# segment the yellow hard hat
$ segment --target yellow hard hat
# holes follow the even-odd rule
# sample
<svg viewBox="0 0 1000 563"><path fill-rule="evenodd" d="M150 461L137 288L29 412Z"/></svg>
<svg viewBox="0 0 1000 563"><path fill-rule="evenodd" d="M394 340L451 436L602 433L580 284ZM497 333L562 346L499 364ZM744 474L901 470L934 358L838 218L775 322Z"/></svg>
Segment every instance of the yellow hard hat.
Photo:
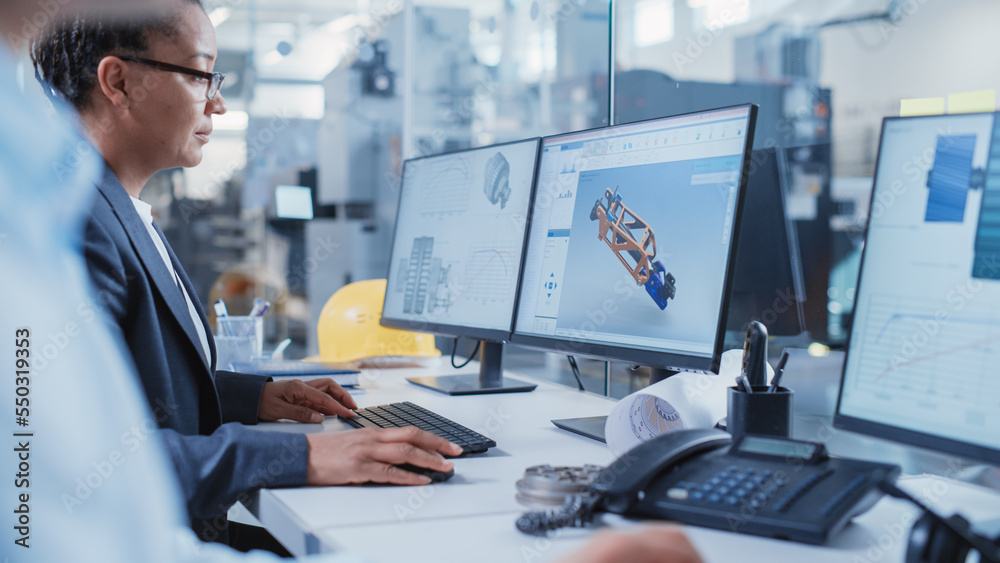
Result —
<svg viewBox="0 0 1000 563"><path fill-rule="evenodd" d="M433 335L388 328L380 325L387 282L384 278L351 283L341 288L327 301L320 315L317 328L320 360L324 362L349 362L371 357L384 356L436 357L442 355L435 345Z"/></svg>

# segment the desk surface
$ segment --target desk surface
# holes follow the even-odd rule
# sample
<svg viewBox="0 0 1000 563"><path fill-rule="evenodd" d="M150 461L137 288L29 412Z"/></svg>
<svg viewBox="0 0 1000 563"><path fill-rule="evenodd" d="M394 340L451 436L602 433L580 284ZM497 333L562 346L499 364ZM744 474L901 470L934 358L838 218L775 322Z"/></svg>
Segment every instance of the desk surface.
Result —
<svg viewBox="0 0 1000 563"><path fill-rule="evenodd" d="M593 534L592 530L562 530L542 539L518 533L513 521L525 509L515 501L515 484L526 467L546 463L554 465L609 464L615 456L602 444L555 428L549 419L609 414L615 401L542 381L532 393L450 397L406 383L405 377L435 373L475 373L475 364L458 372L442 364L439 368L380 370L362 374L364 393L354 396L361 407L410 400L493 438L499 445L487 453L454 460L456 475L447 482L420 487L375 486L313 487L262 490L255 511L261 522L295 555L346 550L363 554L377 562L462 561L549 561L578 547ZM686 529L707 562L740 560L857 561L902 561L905 537L915 512L907 503L886 498L827 546L818 547L697 528ZM948 513L959 509L973 520L1000 517L1000 496L976 487L936 477L904 478L901 485L922 495ZM270 424L260 426L271 430L316 432L348 429L347 425L333 418L322 425ZM626 519L607 515L603 520L610 525L628 525Z"/></svg>

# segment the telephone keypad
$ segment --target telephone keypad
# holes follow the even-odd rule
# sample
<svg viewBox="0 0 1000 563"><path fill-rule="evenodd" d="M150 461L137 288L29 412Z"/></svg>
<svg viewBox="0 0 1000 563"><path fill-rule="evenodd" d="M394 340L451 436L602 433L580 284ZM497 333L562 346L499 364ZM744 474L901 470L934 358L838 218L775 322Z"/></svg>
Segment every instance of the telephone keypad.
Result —
<svg viewBox="0 0 1000 563"><path fill-rule="evenodd" d="M789 478L779 473L776 477L772 470L766 469L743 468L731 465L702 481L680 481L667 490L667 496L674 500L686 500L733 507L744 503L754 508L760 508L781 491ZM820 474L811 477L806 480L820 480Z"/></svg>

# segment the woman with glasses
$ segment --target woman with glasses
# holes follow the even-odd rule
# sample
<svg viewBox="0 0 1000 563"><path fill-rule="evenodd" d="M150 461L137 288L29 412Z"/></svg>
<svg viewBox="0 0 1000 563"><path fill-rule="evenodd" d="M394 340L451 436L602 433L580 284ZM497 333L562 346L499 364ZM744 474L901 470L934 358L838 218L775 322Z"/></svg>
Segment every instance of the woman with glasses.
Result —
<svg viewBox="0 0 1000 563"><path fill-rule="evenodd" d="M182 438L176 430L162 430L163 440L150 439L148 427L155 418L168 429L176 407L144 406L127 361L147 366L155 352L132 351L126 358L86 306L90 297L77 244L88 184L98 169L96 154L83 158L76 152L78 139L66 122L44 115L44 108L23 94L15 81L14 36L38 9L36 0L6 0L0 3L0 170L0 229L3 250L0 254L0 289L1 324L8 335L29 324L34 334L59 333L72 323L81 329L31 384L43 407L33 415L30 428L46 438L32 445L33 477L32 515L41 523L21 559L43 561L99 560L114 563L134 562L217 563L278 561L259 552L243 558L219 546L200 546L176 529L181 520L176 484L163 456L162 441L170 444L174 464L182 475L204 462L201 490L209 494L246 474L247 469L233 462L214 469L205 455L205 444L225 445L212 435ZM84 73L69 75L87 59L105 58L88 42L96 36L83 32L77 21L35 45L40 71L83 111L92 137L129 133L111 120L105 120L99 95L79 95L100 83ZM679 529L660 527L629 535L604 535L564 561L602 563L621 560L699 562L693 548ZM124 191L123 182L106 178L93 215L102 216L112 207L128 217L128 206L114 207L105 192ZM148 66L170 64L167 53L151 54L153 39L143 48L120 40L101 49L136 50L151 55ZM91 475L98 463L110 471L98 488L79 498L82 476ZM203 70L185 67L181 73L209 83L205 98L214 98L222 76L213 88L207 63ZM250 455L232 453L254 445L237 441L211 454L219 461ZM60 0L63 17L93 1ZM342 563L356 560L344 552L309 560ZM118 316L112 330L133 332L142 328L142 320L120 325ZM134 271L122 276L124 291L134 293L144 286L128 278ZM114 5L118 14L134 0L102 0L104 7ZM14 365L15 348L0 354L5 364ZM103 298L109 305L128 308L108 292ZM279 454L278 462L294 464L295 452L289 458ZM135 97L135 89L125 80L127 94ZM112 222L105 230L122 233ZM114 396L117 404L98 404ZM211 476L218 468L232 473ZM21 548L14 545L3 552L14 553ZM197 80L189 85L197 97ZM90 236L98 226L91 219Z"/></svg>
<svg viewBox="0 0 1000 563"><path fill-rule="evenodd" d="M127 21L95 17L70 19L33 43L32 54L39 77L52 92L72 103L106 166L86 227L84 251L89 273L97 288L100 314L84 302L65 314L83 318L83 327L106 314L109 328L125 341L158 427L157 437L165 445L177 473L195 531L204 539L222 539L226 533L225 511L257 487L306 484L329 485L372 481L415 485L426 484L430 479L394 467L405 462L444 472L452 468L437 452L458 455L460 447L417 429L355 430L334 434L259 433L228 421L252 422L285 418L307 421L319 413L352 415L344 406L357 407L332 381L281 387L260 378L214 371L214 346L205 316L183 269L138 196L147 180L159 169L198 165L212 130L212 116L225 113L225 101L219 91L225 76L213 71L216 49L214 30L198 0L162 0L173 7L166 14ZM600 536L566 558L567 562L607 563L614 561L701 563L696 551L680 529L666 526ZM159 519L142 517L143 525L119 530L133 542L158 551L149 555L179 561L232 561L223 550L186 547L183 556L161 535L170 531ZM114 448L107 459L138 464L155 480L159 468L149 466L159 444L149 445L151 420L143 420L120 435L101 439ZM92 515L120 511L124 520L140 506L169 520L171 506L146 506L151 499L166 502L161 496L137 490L124 501L101 488L80 513ZM122 369L112 361L96 383L112 382ZM67 542L52 549L71 557L79 552L79 543ZM119 546L101 545L111 561L121 560ZM97 429L91 420L65 420L87 431ZM108 405L120 415L135 411L134 404ZM0 16L23 14L0 2ZM72 181L55 161L50 174ZM107 389L108 396L129 398L119 389ZM0 177L18 167L0 165ZM78 378L88 378L90 366L84 364ZM13 67L6 62L0 47L0 68ZM9 87L0 79L0 100ZM76 518L75 506L66 503L66 510ZM80 467L80 460L68 460L68 467ZM70 289L63 300L80 292ZM20 152L33 153L30 143Z"/></svg>
<svg viewBox="0 0 1000 563"><path fill-rule="evenodd" d="M321 422L324 415L353 416L354 400L332 380L272 382L266 378L215 370L216 352L206 316L188 277L152 217L150 206L138 199L145 183L160 169L197 166L213 131L212 117L227 112L224 97L219 91L225 76L212 70L217 54L215 31L199 0L167 0L170 9L155 17L117 21L95 17L71 19L43 35L31 48L39 79L78 110L87 134L107 165L86 228L84 251L89 273L98 290L100 307L125 341L179 477L194 531L205 540L224 540L229 530L225 515L231 505L259 486L346 484L371 481L415 485L429 484L429 478L396 467L405 463L446 472L453 467L439 452L457 456L461 447L416 428L381 430L366 429L334 434L301 434L258 432L236 423L253 424L260 420L292 419L304 422ZM135 436L122 437L124 447L146 439L141 427ZM93 318L98 314L84 305L83 312Z"/></svg>

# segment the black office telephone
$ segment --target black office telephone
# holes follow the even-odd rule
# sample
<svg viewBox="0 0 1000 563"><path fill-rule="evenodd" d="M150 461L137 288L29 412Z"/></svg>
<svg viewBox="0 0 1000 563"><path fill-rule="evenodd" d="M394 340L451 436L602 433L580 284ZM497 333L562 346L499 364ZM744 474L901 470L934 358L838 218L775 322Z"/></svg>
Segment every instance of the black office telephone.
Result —
<svg viewBox="0 0 1000 563"><path fill-rule="evenodd" d="M729 434L712 428L672 432L646 442L627 452L601 472L590 486L587 495L571 498L560 511L526 514L517 521L518 528L529 534L571 525L584 526L595 512L610 512L639 517L674 520L688 524L820 545L839 531L855 516L869 509L882 495L879 483L895 481L901 470L898 466L851 459L829 457L823 444L762 436L746 435L734 444Z"/></svg>

